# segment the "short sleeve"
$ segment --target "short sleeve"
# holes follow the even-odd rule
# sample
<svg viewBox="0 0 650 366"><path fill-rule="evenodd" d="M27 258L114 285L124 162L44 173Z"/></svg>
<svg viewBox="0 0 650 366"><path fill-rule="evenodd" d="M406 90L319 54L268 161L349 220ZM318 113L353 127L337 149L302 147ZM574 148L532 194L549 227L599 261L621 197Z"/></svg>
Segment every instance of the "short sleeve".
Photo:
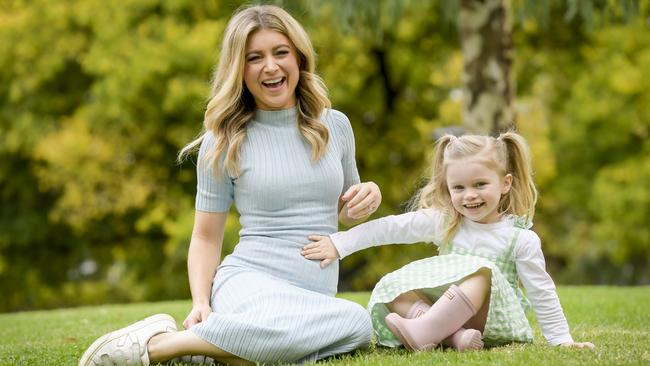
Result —
<svg viewBox="0 0 650 366"><path fill-rule="evenodd" d="M342 194L351 186L360 182L360 179L356 164L355 149L355 139L351 124L346 115L336 110L327 110L328 117L332 119L333 131L332 131L337 144L341 147L341 161L344 177L344 182L341 194Z"/></svg>
<svg viewBox="0 0 650 366"><path fill-rule="evenodd" d="M209 151L214 148L216 140L212 132L207 132L204 137L199 150L197 166L197 191L195 203L196 210L207 212L228 212L234 199L234 189L232 180L224 170L217 178L214 174L214 165L212 161L205 158Z"/></svg>

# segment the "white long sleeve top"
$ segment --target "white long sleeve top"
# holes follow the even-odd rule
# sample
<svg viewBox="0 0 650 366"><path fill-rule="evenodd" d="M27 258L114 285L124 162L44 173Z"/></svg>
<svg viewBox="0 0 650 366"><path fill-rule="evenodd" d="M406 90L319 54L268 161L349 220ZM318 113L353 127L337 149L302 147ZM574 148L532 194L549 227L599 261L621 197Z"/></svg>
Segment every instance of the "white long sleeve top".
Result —
<svg viewBox="0 0 650 366"><path fill-rule="evenodd" d="M550 345L557 345L573 341L566 318L561 307L554 282L545 269L545 261L541 247L541 242L536 233L530 230L522 229L513 250L513 254L518 275L524 287L544 336ZM409 244L421 242L433 243L438 246L442 244L444 215L435 209L424 209L399 215L391 215L364 223L344 232L334 233L330 237L342 258L361 249L388 244ZM454 246L490 255L501 255L511 243L515 218L505 216L501 221L489 224L480 224L464 218L459 229L452 240Z"/></svg>

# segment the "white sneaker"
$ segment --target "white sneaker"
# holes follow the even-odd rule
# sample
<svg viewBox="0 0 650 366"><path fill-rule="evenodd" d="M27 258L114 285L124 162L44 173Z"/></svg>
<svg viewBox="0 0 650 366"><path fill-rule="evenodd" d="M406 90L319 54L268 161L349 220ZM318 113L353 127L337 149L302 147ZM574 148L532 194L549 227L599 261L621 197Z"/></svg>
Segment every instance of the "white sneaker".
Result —
<svg viewBox="0 0 650 366"><path fill-rule="evenodd" d="M156 314L126 327L109 333L102 336L92 343L83 355L78 366L102 366L121 365L134 366L138 365L149 366L149 356L147 350L148 341L155 335L165 332L177 331L176 321L170 315L164 314Z"/></svg>

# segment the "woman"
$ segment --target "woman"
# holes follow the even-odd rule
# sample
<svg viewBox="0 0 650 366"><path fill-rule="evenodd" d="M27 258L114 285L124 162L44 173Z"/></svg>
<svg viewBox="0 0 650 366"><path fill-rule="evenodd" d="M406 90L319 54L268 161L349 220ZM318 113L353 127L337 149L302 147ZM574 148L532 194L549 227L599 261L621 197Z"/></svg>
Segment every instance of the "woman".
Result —
<svg viewBox="0 0 650 366"><path fill-rule="evenodd" d="M330 104L320 78L314 74L315 58L311 42L300 24L282 9L274 6L253 6L240 11L232 17L225 32L221 54L204 120L205 134L182 149L181 158L200 144L195 222L188 256L188 268L193 306L183 324L186 330L177 332L174 319L164 314L159 314L101 337L90 346L79 365L104 365L104 361L146 365L185 355L204 355L230 364L248 361L266 363L311 361L367 346L373 329L367 311L357 304L334 297L338 278L338 263L322 268L317 261L305 261L299 253L308 235L317 232L327 235L337 231L337 220L348 226L365 220L381 204L381 193L374 182L360 183L354 158L354 139L349 121L342 113L327 108ZM241 223L240 242L219 266L219 261L227 213L234 200L237 204Z"/></svg>

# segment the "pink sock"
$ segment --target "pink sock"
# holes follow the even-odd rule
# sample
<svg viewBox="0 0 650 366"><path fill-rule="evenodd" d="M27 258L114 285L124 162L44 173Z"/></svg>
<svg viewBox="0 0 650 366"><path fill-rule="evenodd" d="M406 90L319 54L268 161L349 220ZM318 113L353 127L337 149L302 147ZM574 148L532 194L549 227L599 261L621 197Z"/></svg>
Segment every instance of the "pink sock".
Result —
<svg viewBox="0 0 650 366"><path fill-rule="evenodd" d="M408 348L415 350L427 350L435 347L444 339L450 336L450 342L457 348L461 350L478 347L477 334L480 341L480 333L476 330L464 330L456 335L464 323L468 321L477 312L470 300L457 286L452 285L434 305L422 315L413 319L406 319L395 313L389 314L386 318L386 323L389 328L402 342ZM423 303L416 302L408 313L414 315L422 311Z"/></svg>

